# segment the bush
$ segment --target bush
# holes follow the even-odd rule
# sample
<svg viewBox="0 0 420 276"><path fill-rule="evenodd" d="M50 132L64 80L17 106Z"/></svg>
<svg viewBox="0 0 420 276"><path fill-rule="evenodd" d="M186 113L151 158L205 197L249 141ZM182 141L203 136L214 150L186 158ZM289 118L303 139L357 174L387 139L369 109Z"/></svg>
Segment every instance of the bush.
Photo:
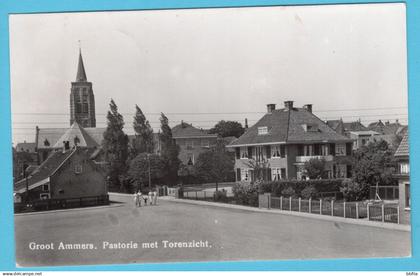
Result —
<svg viewBox="0 0 420 276"><path fill-rule="evenodd" d="M227 203L228 201L227 193L226 190L222 189L223 190L219 190L214 193L214 201L217 202L222 202Z"/></svg>
<svg viewBox="0 0 420 276"><path fill-rule="evenodd" d="M258 195L259 187L258 183L238 182L240 183L235 183L235 184L232 189L233 195L234 193L234 198L237 204L246 205L257 207L258 205Z"/></svg>
<svg viewBox="0 0 420 276"><path fill-rule="evenodd" d="M340 190L343 194L344 199L348 201L358 201L366 199L366 195L364 187L352 179L345 179L342 184L340 188Z"/></svg>
<svg viewBox="0 0 420 276"><path fill-rule="evenodd" d="M301 198L306 199L308 199L316 196L317 192L317 191L314 186L315 185L310 185L306 187L301 191Z"/></svg>
<svg viewBox="0 0 420 276"><path fill-rule="evenodd" d="M281 191L281 195L285 197L295 197L296 195L296 193L294 189L290 186L286 188Z"/></svg>

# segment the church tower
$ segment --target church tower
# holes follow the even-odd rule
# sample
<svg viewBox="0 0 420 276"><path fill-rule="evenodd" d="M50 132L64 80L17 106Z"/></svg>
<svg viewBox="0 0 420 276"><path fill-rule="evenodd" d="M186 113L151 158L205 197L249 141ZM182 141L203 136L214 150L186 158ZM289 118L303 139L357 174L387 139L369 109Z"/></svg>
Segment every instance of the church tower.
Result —
<svg viewBox="0 0 420 276"><path fill-rule="evenodd" d="M92 88L92 83L87 81L87 79L82 57L81 51L79 48L79 56L77 73L76 77L76 81L71 83L70 104L70 125L72 125L75 121L84 128L89 127L96 127L95 108L95 103L94 96Z"/></svg>

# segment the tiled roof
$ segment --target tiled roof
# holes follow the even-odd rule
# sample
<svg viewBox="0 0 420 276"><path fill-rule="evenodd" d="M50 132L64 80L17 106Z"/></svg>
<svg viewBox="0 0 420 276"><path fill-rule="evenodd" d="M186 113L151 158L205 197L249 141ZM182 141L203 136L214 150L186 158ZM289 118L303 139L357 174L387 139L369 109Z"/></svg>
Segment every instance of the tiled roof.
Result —
<svg viewBox="0 0 420 276"><path fill-rule="evenodd" d="M395 154L396 157L408 157L409 155L409 149L408 136L407 134L402 138L401 142L396 151Z"/></svg>
<svg viewBox="0 0 420 276"><path fill-rule="evenodd" d="M197 128L191 125L184 122L178 125L177 125L172 128L172 134L173 138L177 139L178 138L187 138L208 137L212 137L216 138L218 136L215 134L209 134L205 131Z"/></svg>
<svg viewBox="0 0 420 276"><path fill-rule="evenodd" d="M36 145L35 141L34 143L30 143L24 142L22 143L18 143L16 146L16 151L21 152L21 151L33 153L35 152Z"/></svg>
<svg viewBox="0 0 420 276"><path fill-rule="evenodd" d="M379 132L380 133L386 135L391 135L398 134L404 126L397 122L393 123L390 123L388 122L384 124L382 121L377 121L379 122L376 122L369 124L368 129Z"/></svg>
<svg viewBox="0 0 420 276"><path fill-rule="evenodd" d="M283 109L274 110L272 113L265 114L256 124L251 127L240 137L231 143L230 146L269 143L288 143L311 142L327 142L338 141L349 142L353 140L339 134L312 113L303 108L294 108L289 110ZM268 127L268 134L258 135L258 127ZM305 128L307 126L314 128L312 131L306 131Z"/></svg>
<svg viewBox="0 0 420 276"><path fill-rule="evenodd" d="M364 126L361 122L357 121L353 121L355 122L345 122L343 123L345 131L364 131L368 130L368 128Z"/></svg>
<svg viewBox="0 0 420 276"><path fill-rule="evenodd" d="M76 151L76 149L71 150L67 150L64 154L63 151L59 150L52 152L46 160L36 169L29 175L28 180L28 184L29 186L47 178L57 169L61 166L61 165L70 155ZM16 191L26 187L26 180L24 179L19 181L14 184L14 190Z"/></svg>
<svg viewBox="0 0 420 276"><path fill-rule="evenodd" d="M53 147L54 148L59 148L63 146L63 142L65 141L69 141L70 147L76 146L75 145L75 140L78 139L77 146L81 147L94 148L99 146L100 144L95 141L77 122L74 122L70 128L66 130L66 131L60 138Z"/></svg>

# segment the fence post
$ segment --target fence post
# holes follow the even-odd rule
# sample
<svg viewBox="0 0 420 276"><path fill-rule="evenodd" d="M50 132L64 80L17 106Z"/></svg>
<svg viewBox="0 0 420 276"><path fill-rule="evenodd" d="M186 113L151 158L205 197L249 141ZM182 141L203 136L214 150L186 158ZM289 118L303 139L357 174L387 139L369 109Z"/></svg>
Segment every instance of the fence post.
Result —
<svg viewBox="0 0 420 276"><path fill-rule="evenodd" d="M331 216L334 216L334 200L331 200Z"/></svg>
<svg viewBox="0 0 420 276"><path fill-rule="evenodd" d="M400 208L401 207L397 206L397 224L400 224Z"/></svg>
<svg viewBox="0 0 420 276"><path fill-rule="evenodd" d="M356 219L359 219L359 204L360 203L356 202Z"/></svg>
<svg viewBox="0 0 420 276"><path fill-rule="evenodd" d="M298 209L300 213L301 211L301 199L299 196L298 202L299 208Z"/></svg>
<svg viewBox="0 0 420 276"><path fill-rule="evenodd" d="M320 199L320 213L322 216L322 199Z"/></svg>
<svg viewBox="0 0 420 276"><path fill-rule="evenodd" d="M198 191L196 191L196 201L198 198Z"/></svg>
<svg viewBox="0 0 420 276"><path fill-rule="evenodd" d="M282 207L283 203L283 196L281 196L280 199L280 210L283 210L283 205Z"/></svg>
<svg viewBox="0 0 420 276"><path fill-rule="evenodd" d="M289 211L292 211L292 200L291 202L292 198L290 195L289 200Z"/></svg>
<svg viewBox="0 0 420 276"><path fill-rule="evenodd" d="M385 222L385 215L384 208L384 204L382 204L381 209L382 218L382 222Z"/></svg>
<svg viewBox="0 0 420 276"><path fill-rule="evenodd" d="M346 203L344 200L343 205L343 215L345 219L346 217Z"/></svg>
<svg viewBox="0 0 420 276"><path fill-rule="evenodd" d="M311 205L311 198L309 198L309 213L311 213L311 208L312 210Z"/></svg>
<svg viewBox="0 0 420 276"><path fill-rule="evenodd" d="M271 209L271 193L268 193L267 196L268 205L268 209Z"/></svg>
<svg viewBox="0 0 420 276"><path fill-rule="evenodd" d="M369 221L370 219L370 203L367 203L367 217Z"/></svg>

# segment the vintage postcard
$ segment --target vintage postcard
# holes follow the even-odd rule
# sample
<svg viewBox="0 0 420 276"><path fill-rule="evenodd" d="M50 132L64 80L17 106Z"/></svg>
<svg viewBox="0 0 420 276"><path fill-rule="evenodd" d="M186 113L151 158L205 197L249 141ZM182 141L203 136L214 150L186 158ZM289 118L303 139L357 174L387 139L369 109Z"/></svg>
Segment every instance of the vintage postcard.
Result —
<svg viewBox="0 0 420 276"><path fill-rule="evenodd" d="M410 198L407 87L406 6L401 3L378 4L324 5L58 13L10 14L10 57L13 152L13 188L16 264L21 267L79 265L257 260L406 257L411 255Z"/></svg>

